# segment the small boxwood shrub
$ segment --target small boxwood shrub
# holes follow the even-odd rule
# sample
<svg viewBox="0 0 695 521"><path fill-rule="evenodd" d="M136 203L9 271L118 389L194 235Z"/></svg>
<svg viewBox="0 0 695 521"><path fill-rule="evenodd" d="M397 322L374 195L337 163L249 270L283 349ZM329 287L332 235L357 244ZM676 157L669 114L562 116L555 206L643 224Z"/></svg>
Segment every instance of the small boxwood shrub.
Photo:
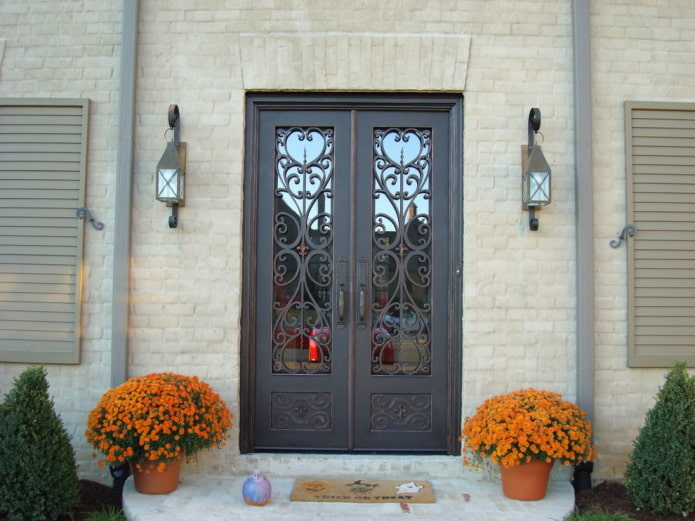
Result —
<svg viewBox="0 0 695 521"><path fill-rule="evenodd" d="M6 396L4 402L0 407L0 517L4 516L11 521L54 521L61 515L71 513L79 500L80 486L76 470L74 451L61 420L54 411L53 403L49 396L45 369L40 367L26 369L14 382L14 386Z"/></svg>
<svg viewBox="0 0 695 521"><path fill-rule="evenodd" d="M625 482L628 494L633 503L639 508L662 515L678 514L684 516L695 510L695 377L688 376L685 362L678 362L667 375L665 383L658 393L654 407L647 413L645 423L634 443L634 449L629 459L625 474Z"/></svg>

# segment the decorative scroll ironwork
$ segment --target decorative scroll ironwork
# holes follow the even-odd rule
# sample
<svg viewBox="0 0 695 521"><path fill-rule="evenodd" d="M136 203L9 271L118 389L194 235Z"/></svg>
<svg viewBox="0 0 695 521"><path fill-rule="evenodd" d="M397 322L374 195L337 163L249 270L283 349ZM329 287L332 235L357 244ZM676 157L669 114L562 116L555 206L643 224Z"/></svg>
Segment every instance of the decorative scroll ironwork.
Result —
<svg viewBox="0 0 695 521"><path fill-rule="evenodd" d="M432 264L431 253L432 232L431 223L431 130L410 128L380 128L374 130L372 252L372 374L431 374L431 333L430 329Z"/></svg>
<svg viewBox="0 0 695 521"><path fill-rule="evenodd" d="M627 239L627 237L633 237L637 234L638 230L636 226L632 224L627 224L622 230L617 238L610 241L610 246L615 249L620 247L623 241Z"/></svg>
<svg viewBox="0 0 695 521"><path fill-rule="evenodd" d="M85 207L81 207L76 210L77 217L81 219L85 219L85 218L89 221L93 228L99 231L103 230L104 226L104 223L95 219L89 209Z"/></svg>
<svg viewBox="0 0 695 521"><path fill-rule="evenodd" d="M430 431L432 427L432 399L431 394L372 394L371 401L370 429L373 431L422 432Z"/></svg>
<svg viewBox="0 0 695 521"><path fill-rule="evenodd" d="M331 426L331 418L332 398L331 393L273 392L271 396L271 428L281 430L329 430Z"/></svg>
<svg viewBox="0 0 695 521"><path fill-rule="evenodd" d="M334 152L333 129L309 127L276 128L273 242L274 321L272 335L272 369L274 373L331 373L331 337L333 230L332 204L334 185Z"/></svg>

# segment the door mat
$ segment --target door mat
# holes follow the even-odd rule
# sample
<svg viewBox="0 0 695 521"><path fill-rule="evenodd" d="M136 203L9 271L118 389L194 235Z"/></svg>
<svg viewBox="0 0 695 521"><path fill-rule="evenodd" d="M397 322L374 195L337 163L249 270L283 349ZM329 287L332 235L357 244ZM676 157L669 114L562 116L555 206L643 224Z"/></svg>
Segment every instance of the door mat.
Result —
<svg viewBox="0 0 695 521"><path fill-rule="evenodd" d="M369 503L435 503L435 498L431 484L427 481L393 481L356 479L332 479L298 478L295 482L290 499L294 501L319 502L346 502Z"/></svg>

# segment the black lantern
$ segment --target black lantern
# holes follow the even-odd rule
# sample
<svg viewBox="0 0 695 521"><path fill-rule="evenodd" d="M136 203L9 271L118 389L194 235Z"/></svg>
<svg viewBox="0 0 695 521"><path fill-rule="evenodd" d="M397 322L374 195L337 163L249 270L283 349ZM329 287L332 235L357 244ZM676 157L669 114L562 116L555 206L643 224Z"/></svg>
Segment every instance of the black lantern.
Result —
<svg viewBox="0 0 695 521"><path fill-rule="evenodd" d="M178 105L171 104L168 113L169 131L173 131L172 140L167 142L166 148L157 166L156 183L156 199L165 203L172 208L172 214L169 219L169 228L176 228L178 223L178 207L184 204L184 187L186 156L186 142L179 142L180 121Z"/></svg>
<svg viewBox="0 0 695 521"><path fill-rule="evenodd" d="M541 116L539 108L532 108L529 114L528 125L528 147L522 147L522 208L529 211L529 229L537 232L539 225L538 220L535 216L535 210L551 203L551 169L542 152L540 145L535 145L535 134L540 130Z"/></svg>

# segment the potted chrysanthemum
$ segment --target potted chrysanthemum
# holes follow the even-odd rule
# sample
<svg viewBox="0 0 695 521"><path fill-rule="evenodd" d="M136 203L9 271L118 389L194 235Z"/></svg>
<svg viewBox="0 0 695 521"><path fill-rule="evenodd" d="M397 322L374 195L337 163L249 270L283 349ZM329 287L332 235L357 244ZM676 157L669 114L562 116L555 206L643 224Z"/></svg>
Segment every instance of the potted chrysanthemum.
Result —
<svg viewBox="0 0 695 521"><path fill-rule="evenodd" d="M130 464L137 490L146 493L167 493L177 488L179 468L184 457L190 457L202 449L222 446L232 425L230 412L222 399L209 385L196 377L163 372L132 378L120 385L104 393L97 405L89 415L86 436L92 447L103 454L104 458L109 465ZM148 476L164 478L162 486L148 484Z"/></svg>
<svg viewBox="0 0 695 521"><path fill-rule="evenodd" d="M591 424L586 418L586 413L577 405L562 399L561 394L529 388L490 398L478 407L474 415L465 418L462 432L464 459L465 464L479 465L485 457L499 465L502 475L503 492L514 499L542 499L545 495L550 471L555 460L559 460L564 465L575 465L589 460L592 452L591 439ZM541 472L535 491L528 490L535 469ZM511 481L515 475L522 478L518 487Z"/></svg>

